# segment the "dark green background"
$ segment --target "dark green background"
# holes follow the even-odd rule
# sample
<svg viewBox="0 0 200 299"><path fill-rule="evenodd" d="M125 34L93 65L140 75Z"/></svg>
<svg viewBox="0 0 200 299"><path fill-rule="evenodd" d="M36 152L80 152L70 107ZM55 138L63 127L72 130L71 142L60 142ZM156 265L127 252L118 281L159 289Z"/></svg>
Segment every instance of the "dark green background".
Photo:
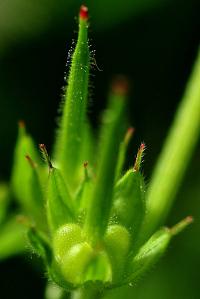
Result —
<svg viewBox="0 0 200 299"><path fill-rule="evenodd" d="M94 126L98 126L98 115L105 105L110 80L114 74L122 73L127 75L131 83L129 116L130 122L137 130L129 152L129 164L133 161L139 143L144 140L147 146L144 168L144 173L148 184L152 168L160 151L164 139L183 91L199 46L200 29L199 0L136 0L84 1L89 4L91 17L90 36L91 49L96 50L96 61L102 72L93 67L91 73L91 101L89 112ZM50 148L53 140L56 112L64 83L63 74L66 70L67 53L72 45L72 39L76 39L78 20L74 18L82 1L31 0L0 0L0 146L0 180L8 179L11 169L13 148L16 136L18 119L24 119L29 130L35 138L37 143L44 142ZM200 151L198 146L168 222L171 224L189 214L195 215L195 223L173 241L166 255L153 271L134 287L127 286L121 290L119 294L115 293L113 298L117 298L160 299L199 299L200 240L199 242L200 222ZM45 276L31 266L31 257L19 257L0 263L0 297L4 299L17 298L42 298Z"/></svg>

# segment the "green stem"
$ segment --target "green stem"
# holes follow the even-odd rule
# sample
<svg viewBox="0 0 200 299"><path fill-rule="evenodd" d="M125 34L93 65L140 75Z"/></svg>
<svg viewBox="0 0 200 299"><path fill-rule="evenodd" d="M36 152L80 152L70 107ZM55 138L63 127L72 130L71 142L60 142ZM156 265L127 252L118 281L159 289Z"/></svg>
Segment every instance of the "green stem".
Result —
<svg viewBox="0 0 200 299"><path fill-rule="evenodd" d="M183 178L186 169L189 163L199 137L200 129L200 51L196 61L196 62L181 103L179 107L174 121L156 166L154 170L147 194L147 212L143 230L143 231L147 238L158 226L164 222L172 205L179 186Z"/></svg>
<svg viewBox="0 0 200 299"><path fill-rule="evenodd" d="M92 288L81 288L77 290L76 290L71 293L71 299L98 299L102 298L103 294L103 292Z"/></svg>

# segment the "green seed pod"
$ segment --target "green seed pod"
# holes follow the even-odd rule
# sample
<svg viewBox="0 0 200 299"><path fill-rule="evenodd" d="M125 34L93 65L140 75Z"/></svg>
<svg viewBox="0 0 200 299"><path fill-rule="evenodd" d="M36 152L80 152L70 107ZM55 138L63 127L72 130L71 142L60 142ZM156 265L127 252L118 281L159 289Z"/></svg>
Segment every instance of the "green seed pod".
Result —
<svg viewBox="0 0 200 299"><path fill-rule="evenodd" d="M84 238L82 230L77 224L68 224L62 226L55 232L53 240L53 245L54 255L57 265L60 270L61 274L67 282L75 285L89 281L95 281L110 282L112 278L112 271L109 259L107 253L103 249L103 247L97 248L92 248L90 244L86 240L86 235Z"/></svg>
<svg viewBox="0 0 200 299"><path fill-rule="evenodd" d="M112 215L116 216L118 222L126 227L130 232L134 239L136 238L142 222L145 212L145 205L144 198L145 194L144 185L144 181L142 176L139 171L135 171L131 169L119 180L115 188L114 193L114 200L112 212Z"/></svg>
<svg viewBox="0 0 200 299"><path fill-rule="evenodd" d="M66 280L74 284L80 284L84 282L84 274L86 270L86 268L89 262L93 257L93 250L91 246L86 242L82 242L71 247L63 258L62 263L60 263L60 265L62 273Z"/></svg>
<svg viewBox="0 0 200 299"><path fill-rule="evenodd" d="M81 227L76 224L67 224L62 226L55 232L53 240L54 255L57 262L60 263L61 263L64 257L71 247L79 243L83 242L83 237Z"/></svg>
<svg viewBox="0 0 200 299"><path fill-rule="evenodd" d="M109 225L105 235L104 240L105 247L111 261L112 267L112 282L115 283L120 280L121 277L124 269L123 269L130 249L131 241L131 237L129 233L126 228L120 225Z"/></svg>

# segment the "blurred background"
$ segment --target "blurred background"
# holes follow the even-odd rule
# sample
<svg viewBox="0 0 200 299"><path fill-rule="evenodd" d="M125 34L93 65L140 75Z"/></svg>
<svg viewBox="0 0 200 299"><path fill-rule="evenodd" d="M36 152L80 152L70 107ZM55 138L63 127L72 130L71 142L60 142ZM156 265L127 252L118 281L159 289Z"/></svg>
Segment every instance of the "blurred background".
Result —
<svg viewBox="0 0 200 299"><path fill-rule="evenodd" d="M115 74L126 74L131 83L128 120L137 130L129 152L129 165L133 162L134 156L141 141L145 141L147 147L144 168L147 183L178 104L184 91L184 88L198 50L200 38L200 20L199 16L200 2L196 0L89 0L84 2L90 9L90 38L91 50L96 50L96 59L98 68L94 66L91 72L90 113L94 128L98 126L99 114L105 106L110 81ZM49 149L53 141L57 110L64 83L64 73L67 69L66 64L68 52L77 36L77 13L83 1L76 0L0 0L0 166L0 180L8 180L11 170L13 150L17 132L17 122L21 119L25 120L28 129L38 143L45 143ZM169 299L199 299L200 288L199 283L200 255L200 141L187 172L168 221L169 226L190 213L195 219L195 223L173 241L167 253L155 269L135 286L128 286L109 293L108 298ZM46 280L45 275L32 268L31 257L15 257L0 263L0 295L2 299L18 298L22 299L33 298L42 299Z"/></svg>

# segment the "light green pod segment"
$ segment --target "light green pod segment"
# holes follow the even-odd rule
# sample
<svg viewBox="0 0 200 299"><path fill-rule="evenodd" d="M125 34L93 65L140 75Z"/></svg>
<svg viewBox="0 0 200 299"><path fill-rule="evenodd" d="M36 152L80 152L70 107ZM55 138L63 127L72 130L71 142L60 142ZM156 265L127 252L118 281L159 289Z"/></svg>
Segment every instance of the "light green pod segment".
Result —
<svg viewBox="0 0 200 299"><path fill-rule="evenodd" d="M91 246L86 242L82 242L71 247L67 253L64 257L61 264L60 265L62 273L66 280L70 282L71 283L79 285L80 284L84 282L84 276L88 263L92 260L93 256L93 250Z"/></svg>
<svg viewBox="0 0 200 299"><path fill-rule="evenodd" d="M144 198L145 194L144 185L144 181L142 176L140 172L130 169L118 182L115 187L114 192L114 199L112 211L112 215L116 218L118 222L126 227L133 237L135 240L136 238L145 214L145 202Z"/></svg>
<svg viewBox="0 0 200 299"><path fill-rule="evenodd" d="M71 197L61 173L58 169L54 168L50 168L49 173L49 175L47 187L47 214L48 222L52 232L53 232L63 225L63 224L71 222L74 217L74 212Z"/></svg>
<svg viewBox="0 0 200 299"><path fill-rule="evenodd" d="M32 161L38 165L40 161L36 148L32 139L26 132L24 124L21 122L19 125L19 131L14 153L14 157L12 173L11 178L11 187L14 195L21 205L23 209L27 212L27 211L31 212L34 205L40 199L36 198L33 201L30 197L32 187L31 186L32 182L33 168L30 166L25 157L27 156L31 157ZM33 190L38 191L40 187L38 186L36 187L34 186Z"/></svg>
<svg viewBox="0 0 200 299"><path fill-rule="evenodd" d="M54 257L61 272L66 282L74 285L78 285L85 282L92 281L111 282L112 278L112 270L110 262L108 255L103 246L93 248L88 242L80 226L76 224L70 223L62 226L55 232L53 240L53 247Z"/></svg>
<svg viewBox="0 0 200 299"><path fill-rule="evenodd" d="M64 257L69 250L69 249L75 245L84 241L81 228L79 225L72 223L68 224L66 224L62 226L55 232L53 240L54 255L57 262L61 263Z"/></svg>
<svg viewBox="0 0 200 299"><path fill-rule="evenodd" d="M84 125L86 118L86 112L88 92L89 69L90 63L90 55L88 43L88 23L86 18L79 17L79 30L77 43L71 60L71 64L66 91L65 100L63 104L63 109L61 118L60 127L58 131L54 153L54 158L65 175L68 181L72 183L74 182L75 176L80 158L81 153L80 152L82 141Z"/></svg>
<svg viewBox="0 0 200 299"><path fill-rule="evenodd" d="M91 246L84 240L81 228L76 224L68 224L60 227L55 233L53 240L54 256L57 263L65 280L70 283L75 284L80 284L83 279L83 274L85 273L86 267L89 262L93 256L93 250Z"/></svg>
<svg viewBox="0 0 200 299"><path fill-rule="evenodd" d="M164 253L169 243L171 238L171 234L169 229L165 228L163 228L155 233L139 250L137 254L133 258L132 260L128 262L127 267L128 271L127 272L127 278L129 282L134 282L138 279L152 267L159 259Z"/></svg>
<svg viewBox="0 0 200 299"><path fill-rule="evenodd" d="M131 242L131 238L130 234L126 228L120 225L109 225L104 238L104 240L105 248L108 254L112 267L112 283L116 283L121 280L126 262L128 254L130 250Z"/></svg>

